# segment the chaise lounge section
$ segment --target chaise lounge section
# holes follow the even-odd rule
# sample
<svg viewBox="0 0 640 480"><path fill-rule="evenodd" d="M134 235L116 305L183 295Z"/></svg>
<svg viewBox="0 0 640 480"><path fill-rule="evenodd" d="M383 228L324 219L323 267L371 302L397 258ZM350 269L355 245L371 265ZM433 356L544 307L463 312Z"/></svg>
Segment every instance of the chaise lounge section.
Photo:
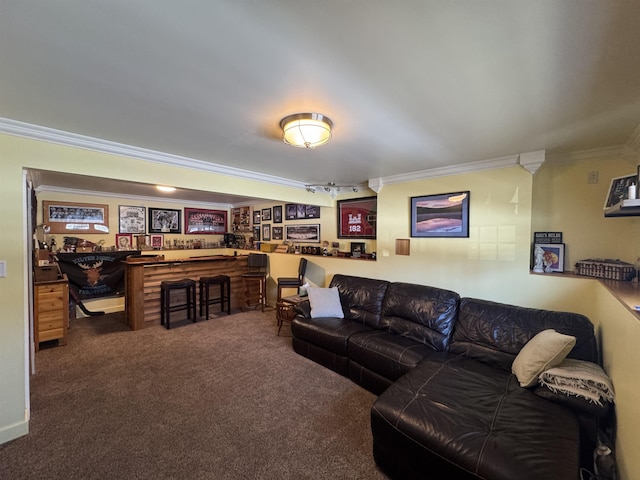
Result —
<svg viewBox="0 0 640 480"><path fill-rule="evenodd" d="M335 274L328 289L317 289L339 297L339 306L314 316L312 288L309 301L298 306L298 315L292 324L292 344L295 351L337 372L379 396L371 410L374 458L379 467L392 478L513 479L578 479L581 465L590 467L595 444L597 417L590 408L576 409L564 402L552 401L537 393L539 386L524 388L512 370L514 362L526 344L543 332L553 331L560 339L571 339L557 363L566 357L597 364L598 356L593 327L589 319L579 314L534 309L469 298L461 298L456 292L427 286Z"/></svg>

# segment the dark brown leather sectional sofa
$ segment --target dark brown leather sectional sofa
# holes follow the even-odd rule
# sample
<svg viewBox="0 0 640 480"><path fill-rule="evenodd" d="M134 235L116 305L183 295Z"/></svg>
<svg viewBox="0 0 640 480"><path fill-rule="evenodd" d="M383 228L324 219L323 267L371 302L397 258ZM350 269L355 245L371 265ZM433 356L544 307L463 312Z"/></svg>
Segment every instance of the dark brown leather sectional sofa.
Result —
<svg viewBox="0 0 640 480"><path fill-rule="evenodd" d="M310 318L308 301L298 306L298 315L292 323L292 343L295 351L337 372L379 396L370 411L374 458L384 473L396 479L425 478L515 480L556 480L578 479L581 465L589 466L595 444L597 416L539 396L534 388L522 388L511 371L511 366L520 349L541 330L550 329L576 337L576 344L568 357L598 363L598 355L593 326L586 316L572 313L541 310L461 297L456 292L428 286L335 274L329 286L338 288L344 318Z"/></svg>

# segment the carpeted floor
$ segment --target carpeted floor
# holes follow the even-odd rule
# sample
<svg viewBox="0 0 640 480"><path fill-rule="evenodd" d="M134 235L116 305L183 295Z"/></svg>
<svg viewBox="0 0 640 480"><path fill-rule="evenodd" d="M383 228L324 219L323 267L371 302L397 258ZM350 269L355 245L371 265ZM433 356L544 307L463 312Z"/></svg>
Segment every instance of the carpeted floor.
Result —
<svg viewBox="0 0 640 480"><path fill-rule="evenodd" d="M376 466L371 453L370 409L375 396L335 373L293 352L287 326L278 337L274 310L218 316L204 322L175 324L170 331L159 325L135 332L128 330L121 313L72 320L68 345L41 349L36 355L36 374L32 376L30 434L0 446L0 479L386 479Z"/></svg>

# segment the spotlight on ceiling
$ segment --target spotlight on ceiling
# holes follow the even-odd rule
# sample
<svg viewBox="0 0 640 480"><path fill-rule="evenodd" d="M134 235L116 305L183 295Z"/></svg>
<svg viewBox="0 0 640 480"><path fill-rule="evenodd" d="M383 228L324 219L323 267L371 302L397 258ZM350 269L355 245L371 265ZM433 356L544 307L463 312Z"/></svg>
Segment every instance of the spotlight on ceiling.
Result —
<svg viewBox="0 0 640 480"><path fill-rule="evenodd" d="M316 185L306 185L306 190L311 193L315 193L318 191L330 194L331 197L334 198L344 189L350 190L354 192L358 192L360 188L356 185L338 185L334 182L330 182L326 184Z"/></svg>
<svg viewBox="0 0 640 480"><path fill-rule="evenodd" d="M332 121L327 117L322 114L316 113L298 113L287 116L281 120L280 125L283 131L283 138L284 142L295 147L308 148L314 148L328 142L331 138L331 132L333 125Z"/></svg>

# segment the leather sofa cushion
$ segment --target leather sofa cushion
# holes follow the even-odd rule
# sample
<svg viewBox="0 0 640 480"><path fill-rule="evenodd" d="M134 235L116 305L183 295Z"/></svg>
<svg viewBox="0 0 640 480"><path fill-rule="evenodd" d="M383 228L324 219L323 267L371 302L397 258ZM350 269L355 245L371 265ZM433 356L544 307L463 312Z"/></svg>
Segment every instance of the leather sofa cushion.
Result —
<svg viewBox="0 0 640 480"><path fill-rule="evenodd" d="M365 325L346 319L341 319L332 317L318 318L313 319L300 317L296 317L291 324L291 331L293 336L299 339L346 357L347 355L347 340L353 334L360 331L367 331L371 329Z"/></svg>
<svg viewBox="0 0 640 480"><path fill-rule="evenodd" d="M382 320L382 306L384 297L390 282L381 280L346 275L336 274L332 279L329 287L337 287L340 295L340 299L345 317L355 322L366 325L372 328L382 328L386 326Z"/></svg>
<svg viewBox="0 0 640 480"><path fill-rule="evenodd" d="M433 287L407 283L395 282L390 285L385 296L382 313L391 333L407 337L426 345L435 350L444 351L448 349L457 315L460 298L458 294L452 291Z"/></svg>
<svg viewBox="0 0 640 480"><path fill-rule="evenodd" d="M562 480L577 478L579 469L579 427L576 417L567 409L537 396L531 391L520 387L515 376L471 359L446 353L434 353L388 388L375 402L372 409L372 428L374 440L374 450L380 457L380 463L396 473L403 471L402 462L411 462L413 471L437 471L440 465L443 471L467 472L449 478L483 478L495 480ZM397 447L407 438L411 438L412 458L403 459L402 448Z"/></svg>
<svg viewBox="0 0 640 480"><path fill-rule="evenodd" d="M433 348L417 341L381 330L372 330L355 333L348 339L348 352L350 360L371 371L393 382L418 365L423 358L434 352Z"/></svg>
<svg viewBox="0 0 640 480"><path fill-rule="evenodd" d="M576 344L567 357L598 363L596 342L592 324L588 318L579 314L529 308L470 298L461 298L458 318L455 325L449 352L469 357L509 372L515 358L525 344L538 333L547 329L554 329L560 333L576 337Z"/></svg>

